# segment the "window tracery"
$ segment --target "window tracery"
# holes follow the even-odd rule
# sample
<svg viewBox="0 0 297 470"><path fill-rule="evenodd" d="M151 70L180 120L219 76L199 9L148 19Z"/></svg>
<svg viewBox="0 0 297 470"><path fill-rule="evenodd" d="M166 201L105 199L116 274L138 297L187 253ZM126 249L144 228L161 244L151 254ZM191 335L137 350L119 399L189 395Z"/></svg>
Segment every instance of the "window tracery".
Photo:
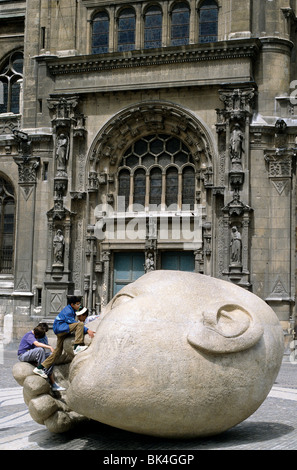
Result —
<svg viewBox="0 0 297 470"><path fill-rule="evenodd" d="M143 137L130 146L124 155L120 164L118 176L118 196L125 199L125 204L120 205L127 210L129 206L134 211L145 210L146 207L150 210L174 210L183 209L182 205L187 204L187 209L193 209L195 197L195 170L191 153L185 144L178 138L165 134L151 134Z"/></svg>
<svg viewBox="0 0 297 470"><path fill-rule="evenodd" d="M9 113L9 112L17 114L20 112L20 90L21 88L20 81L23 77L23 53L19 51L10 54L4 65L0 71L0 113Z"/></svg>

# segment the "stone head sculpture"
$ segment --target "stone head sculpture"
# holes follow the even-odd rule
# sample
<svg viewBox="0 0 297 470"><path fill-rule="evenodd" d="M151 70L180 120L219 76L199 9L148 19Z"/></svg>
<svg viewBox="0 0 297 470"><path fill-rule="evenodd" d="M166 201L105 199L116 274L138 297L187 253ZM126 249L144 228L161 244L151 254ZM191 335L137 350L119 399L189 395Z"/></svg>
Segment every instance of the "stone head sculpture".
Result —
<svg viewBox="0 0 297 470"><path fill-rule="evenodd" d="M283 356L283 332L276 315L266 303L253 294L228 282L193 273L172 271L151 271L123 289L111 300L98 322L96 334L89 348L72 361L69 373L69 385L66 396L69 407L77 413L97 421L129 431L163 437L193 437L217 434L239 423L249 416L260 406L267 396L277 375Z"/></svg>

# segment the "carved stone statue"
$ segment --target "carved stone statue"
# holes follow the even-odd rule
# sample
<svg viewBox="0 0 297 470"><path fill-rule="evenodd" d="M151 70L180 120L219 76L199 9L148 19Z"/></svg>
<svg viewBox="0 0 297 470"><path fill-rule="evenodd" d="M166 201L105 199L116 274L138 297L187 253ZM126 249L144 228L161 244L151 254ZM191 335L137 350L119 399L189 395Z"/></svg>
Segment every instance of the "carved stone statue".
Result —
<svg viewBox="0 0 297 470"><path fill-rule="evenodd" d="M53 241L54 255L54 264L63 264L64 246L64 237L61 229L58 229L55 236L54 237Z"/></svg>
<svg viewBox="0 0 297 470"><path fill-rule="evenodd" d="M69 154L69 138L65 134L61 133L57 139L56 150L57 168L58 172L66 172L66 168L68 160Z"/></svg>
<svg viewBox="0 0 297 470"><path fill-rule="evenodd" d="M241 262L242 243L241 239L241 235L236 226L233 226L231 230L231 243L230 241L231 252L230 259L231 257L231 262L235 264L240 264Z"/></svg>
<svg viewBox="0 0 297 470"><path fill-rule="evenodd" d="M260 298L248 291L232 283L196 273L156 270L148 273L119 291L98 318L87 326L96 332L88 348L73 358L70 338L64 341L65 353L68 353L68 363L55 366L54 373L60 384L68 389L60 397L52 394L47 380L33 374L34 365L18 362L13 369L13 374L18 383L24 387L24 396L32 418L53 432L68 431L73 425L79 425L83 419L90 419L132 432L156 436L180 438L215 435L236 425L255 412L268 395L277 375L282 361L284 348L282 328L273 310Z"/></svg>
<svg viewBox="0 0 297 470"><path fill-rule="evenodd" d="M244 152L243 145L243 134L240 128L239 124L235 124L234 128L231 134L230 141L230 156L232 164L232 167L238 169L239 167L241 168L242 153Z"/></svg>
<svg viewBox="0 0 297 470"><path fill-rule="evenodd" d="M150 272L148 271L153 271L155 268L154 258L152 253L148 253L146 258L144 267L145 269L145 273Z"/></svg>

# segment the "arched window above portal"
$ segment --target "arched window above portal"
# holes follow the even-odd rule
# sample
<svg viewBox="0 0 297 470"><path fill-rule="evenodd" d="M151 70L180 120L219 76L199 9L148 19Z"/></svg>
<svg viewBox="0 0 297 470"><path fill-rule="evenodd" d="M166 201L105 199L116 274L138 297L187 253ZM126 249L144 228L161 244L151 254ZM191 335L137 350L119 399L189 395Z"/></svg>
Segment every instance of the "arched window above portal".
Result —
<svg viewBox="0 0 297 470"><path fill-rule="evenodd" d="M134 142L125 152L119 165L118 180L118 198L122 198L120 206L135 211L148 210L183 210L182 204L187 204L187 209L194 207L195 197L195 167L191 153L186 145L179 138L166 134L149 134Z"/></svg>

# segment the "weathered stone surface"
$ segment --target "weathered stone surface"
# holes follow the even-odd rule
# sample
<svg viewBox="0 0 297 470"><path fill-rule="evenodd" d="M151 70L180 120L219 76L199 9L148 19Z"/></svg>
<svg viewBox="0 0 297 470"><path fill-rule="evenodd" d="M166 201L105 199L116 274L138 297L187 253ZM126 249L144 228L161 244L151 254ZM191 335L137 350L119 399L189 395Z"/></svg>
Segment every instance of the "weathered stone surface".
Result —
<svg viewBox="0 0 297 470"><path fill-rule="evenodd" d="M73 424L69 415L66 413L62 411L56 411L53 415L46 419L44 424L45 424L49 431L54 432L54 433L59 432L61 433L66 432L70 430Z"/></svg>
<svg viewBox="0 0 297 470"><path fill-rule="evenodd" d="M25 389L28 396L32 398L45 393L49 393L50 389L50 385L48 381L36 375L30 375L24 380L23 385L24 389Z"/></svg>
<svg viewBox="0 0 297 470"><path fill-rule="evenodd" d="M89 418L130 431L158 436L177 437L205 436L222 432L244 420L260 406L271 389L281 363L283 351L283 332L276 315L268 305L255 295L227 282L194 273L167 271L156 271L147 274L120 291L106 308L90 347L72 362L70 370L70 386L67 392L67 401L71 409Z"/></svg>
<svg viewBox="0 0 297 470"><path fill-rule="evenodd" d="M24 381L28 375L33 375L33 371L34 367L32 364L25 362L19 362L14 364L12 372L15 379L19 385L23 386Z"/></svg>
<svg viewBox="0 0 297 470"><path fill-rule="evenodd" d="M31 416L36 422L40 424L44 424L44 421L48 418L58 410L58 406L54 398L47 394L40 396L37 398L31 400L29 404L29 411Z"/></svg>

